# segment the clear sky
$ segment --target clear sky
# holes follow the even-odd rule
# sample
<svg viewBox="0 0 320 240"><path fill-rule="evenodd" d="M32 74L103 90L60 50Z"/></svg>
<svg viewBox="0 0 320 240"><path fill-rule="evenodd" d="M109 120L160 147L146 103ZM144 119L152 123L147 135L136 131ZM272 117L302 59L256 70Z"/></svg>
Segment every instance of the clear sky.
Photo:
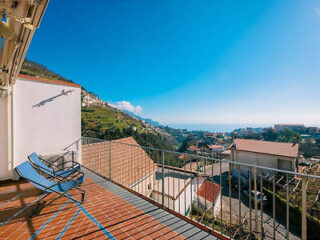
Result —
<svg viewBox="0 0 320 240"><path fill-rule="evenodd" d="M41 24L32 41L27 57L80 84L88 90L97 93L99 97L116 105L130 108L141 115L165 123L225 124L246 123L251 124L280 123L300 123L320 125L320 0L291 0L243 1L159 0L103 0L65 0L51 0Z"/></svg>

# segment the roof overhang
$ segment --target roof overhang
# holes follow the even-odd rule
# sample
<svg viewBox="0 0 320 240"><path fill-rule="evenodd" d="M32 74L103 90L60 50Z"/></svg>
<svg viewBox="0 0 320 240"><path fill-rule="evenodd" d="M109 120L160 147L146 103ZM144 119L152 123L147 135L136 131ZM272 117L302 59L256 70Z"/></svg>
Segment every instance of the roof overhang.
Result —
<svg viewBox="0 0 320 240"><path fill-rule="evenodd" d="M23 62L31 41L36 28L38 28L45 11L48 4L49 0L0 0L0 13L1 17L0 26L1 43L0 56L0 87L7 87L15 84L17 75L20 71Z"/></svg>

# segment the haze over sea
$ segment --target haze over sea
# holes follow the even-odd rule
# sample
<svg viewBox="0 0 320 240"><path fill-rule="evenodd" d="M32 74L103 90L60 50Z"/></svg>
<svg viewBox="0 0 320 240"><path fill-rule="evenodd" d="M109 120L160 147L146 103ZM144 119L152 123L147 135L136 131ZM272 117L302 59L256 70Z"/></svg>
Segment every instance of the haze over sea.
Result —
<svg viewBox="0 0 320 240"><path fill-rule="evenodd" d="M185 129L190 130L197 130L213 132L231 132L236 129L241 128L245 128L250 127L254 128L263 127L273 127L273 124L168 124L168 126L175 128Z"/></svg>
<svg viewBox="0 0 320 240"><path fill-rule="evenodd" d="M178 124L168 124L168 126L175 128L181 129L194 130L206 131L213 132L231 132L236 129L241 128L265 128L272 127L275 125L271 123L269 124L180 124L176 123ZM320 125L318 124L305 124L306 127L320 127Z"/></svg>

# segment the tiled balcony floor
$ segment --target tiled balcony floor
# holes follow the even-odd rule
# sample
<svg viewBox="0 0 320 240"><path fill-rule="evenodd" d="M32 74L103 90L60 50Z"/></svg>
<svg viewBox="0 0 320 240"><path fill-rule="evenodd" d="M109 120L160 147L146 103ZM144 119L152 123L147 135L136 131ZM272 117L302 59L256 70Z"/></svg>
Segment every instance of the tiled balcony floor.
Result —
<svg viewBox="0 0 320 240"><path fill-rule="evenodd" d="M40 204L34 204L16 218L11 220L5 225L0 227L0 239L109 239L217 239L211 235L175 216L121 188L90 172L86 171L86 178L85 182L81 187L86 190L86 202L80 206L64 198L60 198L49 205L50 200L56 197L53 193L40 201ZM38 198L41 194L41 192L33 188L33 186L25 182L9 183L0 185L0 224L22 208ZM5 204L5 201L17 196L13 202ZM27 189L31 190L20 196L17 195Z"/></svg>

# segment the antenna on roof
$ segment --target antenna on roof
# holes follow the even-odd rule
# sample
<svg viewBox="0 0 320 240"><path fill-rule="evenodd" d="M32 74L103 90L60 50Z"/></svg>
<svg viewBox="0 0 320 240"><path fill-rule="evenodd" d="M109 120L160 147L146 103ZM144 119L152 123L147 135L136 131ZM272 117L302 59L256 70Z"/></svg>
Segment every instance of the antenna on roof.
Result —
<svg viewBox="0 0 320 240"><path fill-rule="evenodd" d="M300 136L297 136L295 141L294 142L292 146L293 147L300 142Z"/></svg>

